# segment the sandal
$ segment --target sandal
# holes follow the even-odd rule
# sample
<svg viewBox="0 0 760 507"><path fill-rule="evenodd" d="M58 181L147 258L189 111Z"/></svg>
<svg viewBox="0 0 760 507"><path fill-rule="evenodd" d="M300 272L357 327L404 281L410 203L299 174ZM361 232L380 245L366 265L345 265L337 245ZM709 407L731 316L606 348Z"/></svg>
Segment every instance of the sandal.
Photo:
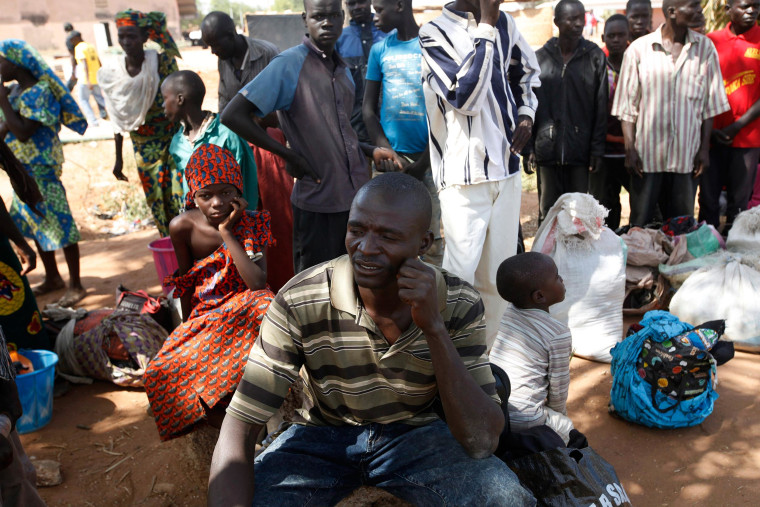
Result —
<svg viewBox="0 0 760 507"><path fill-rule="evenodd" d="M57 304L62 307L73 307L77 303L86 297L86 290L83 288L79 289L70 289L58 300Z"/></svg>

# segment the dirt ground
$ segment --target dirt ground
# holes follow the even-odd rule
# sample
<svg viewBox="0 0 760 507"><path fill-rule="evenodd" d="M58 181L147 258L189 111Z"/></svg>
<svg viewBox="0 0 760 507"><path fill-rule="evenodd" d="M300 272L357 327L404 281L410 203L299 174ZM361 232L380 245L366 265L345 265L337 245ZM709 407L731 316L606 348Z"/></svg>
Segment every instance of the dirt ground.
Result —
<svg viewBox="0 0 760 507"><path fill-rule="evenodd" d="M607 412L611 382L608 365L573 358L568 410L578 429L586 434L592 446L614 466L634 505L732 506L757 504L760 487L760 357L739 352L734 360L719 368L719 397L713 414L699 427L677 430L655 430L630 424L610 416ZM146 413L148 402L143 390L122 388L102 381L89 385L77 385L55 401L52 422L41 430L21 437L28 454L37 459L54 459L62 464L63 484L39 490L50 506L205 506L208 456L198 450L210 448L208 432L161 444L151 416ZM151 227L115 236L111 233L133 222L100 219L93 210L139 215L140 192L128 141L124 149L129 183L116 182L111 175L113 143L107 140L65 145L64 185L83 236L81 246L83 282L89 292L81 306L91 309L113 306L115 289L120 283L132 289L144 289L156 295L161 291L147 243L159 237ZM522 221L528 248L535 233L537 208L534 177L523 181ZM373 490L362 489L342 506L385 506L399 503ZM196 58L203 59L202 74L212 97L217 93L207 53L197 52ZM0 178L0 195L9 203L10 187L3 174ZM41 307L63 295L61 291L38 299ZM43 280L40 266L29 278L32 286ZM65 279L66 265L61 254L57 261ZM121 201L128 201L134 210L121 208Z"/></svg>

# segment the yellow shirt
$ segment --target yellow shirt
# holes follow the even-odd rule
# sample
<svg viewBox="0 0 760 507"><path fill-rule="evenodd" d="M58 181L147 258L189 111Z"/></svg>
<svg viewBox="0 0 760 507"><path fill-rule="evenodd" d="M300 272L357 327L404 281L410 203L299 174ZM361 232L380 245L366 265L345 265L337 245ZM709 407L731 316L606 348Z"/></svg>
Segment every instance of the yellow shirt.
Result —
<svg viewBox="0 0 760 507"><path fill-rule="evenodd" d="M101 66L97 52L94 46L83 41L75 46L75 58L77 62L77 67L81 66L81 75L85 76L84 72L85 68L84 62L86 62L86 69L89 76L89 83L94 85L98 83L97 78L97 72Z"/></svg>

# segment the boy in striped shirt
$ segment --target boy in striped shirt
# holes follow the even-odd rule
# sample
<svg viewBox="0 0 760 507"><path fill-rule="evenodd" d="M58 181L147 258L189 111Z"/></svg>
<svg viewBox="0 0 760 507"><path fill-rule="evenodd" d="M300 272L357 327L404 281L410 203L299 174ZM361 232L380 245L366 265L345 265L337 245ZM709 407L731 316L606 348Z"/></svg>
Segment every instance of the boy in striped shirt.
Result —
<svg viewBox="0 0 760 507"><path fill-rule="evenodd" d="M493 347L490 353L490 361L504 370L509 376L511 387L509 402L509 415L511 428L519 431L541 425L547 425L559 435L567 445L570 438L570 431L575 428L566 413L566 404L569 382L569 365L572 342L569 328L549 315L549 307L564 300L565 290L563 281L552 258L537 252L529 252L506 259L499 267L496 282L499 294L510 303L505 312Z"/></svg>

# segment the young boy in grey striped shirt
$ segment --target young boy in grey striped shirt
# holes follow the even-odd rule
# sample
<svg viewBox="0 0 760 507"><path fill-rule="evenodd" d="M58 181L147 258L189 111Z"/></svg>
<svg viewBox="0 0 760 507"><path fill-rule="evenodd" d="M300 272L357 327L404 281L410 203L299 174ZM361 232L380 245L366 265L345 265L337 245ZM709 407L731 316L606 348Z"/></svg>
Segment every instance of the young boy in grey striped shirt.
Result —
<svg viewBox="0 0 760 507"><path fill-rule="evenodd" d="M566 414L566 404L569 381L569 364L572 344L570 329L549 314L549 307L564 300L565 296L564 283L552 258L537 252L529 252L508 258L498 267L496 283L500 296L510 303L502 318L496 340L490 354L490 361L503 369L510 376L511 394L509 400L509 413L511 428L519 431L546 424L568 444L570 431L575 428Z"/></svg>

